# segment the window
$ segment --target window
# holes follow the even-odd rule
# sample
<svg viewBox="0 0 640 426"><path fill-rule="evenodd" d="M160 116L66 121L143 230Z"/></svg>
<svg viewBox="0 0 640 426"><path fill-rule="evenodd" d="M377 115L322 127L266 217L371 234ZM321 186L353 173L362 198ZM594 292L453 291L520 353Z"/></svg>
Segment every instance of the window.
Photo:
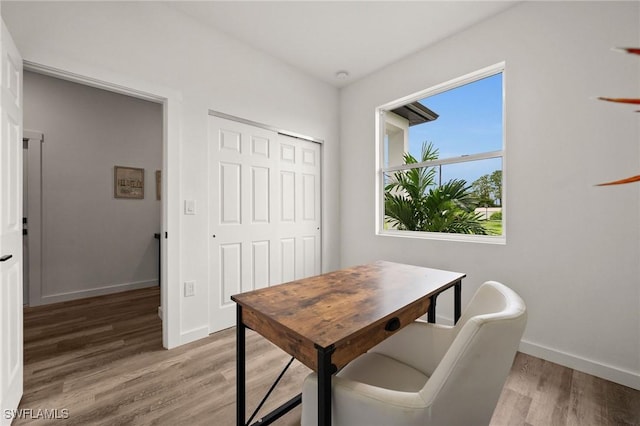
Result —
<svg viewBox="0 0 640 426"><path fill-rule="evenodd" d="M377 184L378 214L378 233L388 235L504 242L504 219L502 214L505 202L503 192L504 137L503 132L503 84L504 64L499 64L434 87L378 108L378 180Z"/></svg>

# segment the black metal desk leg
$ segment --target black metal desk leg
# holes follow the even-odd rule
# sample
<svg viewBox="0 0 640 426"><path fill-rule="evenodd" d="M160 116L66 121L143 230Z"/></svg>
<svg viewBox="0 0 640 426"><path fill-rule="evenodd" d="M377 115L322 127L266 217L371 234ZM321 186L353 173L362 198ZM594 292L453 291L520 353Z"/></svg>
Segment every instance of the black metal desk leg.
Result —
<svg viewBox="0 0 640 426"><path fill-rule="evenodd" d="M461 315L461 297L462 285L461 281L458 281L454 286L454 324L457 323Z"/></svg>
<svg viewBox="0 0 640 426"><path fill-rule="evenodd" d="M331 356L335 349L333 345L327 348L316 346L317 353L318 377L318 426L330 426L332 420L331 415L332 411L331 402L331 375L336 372L336 368L331 362Z"/></svg>
<svg viewBox="0 0 640 426"><path fill-rule="evenodd" d="M242 307L237 304L237 311L236 340L237 345L236 360L237 360L236 371L237 376L236 381L237 392L236 399L237 426L245 426L245 412L246 408L245 393L246 380L245 349L245 326L242 319Z"/></svg>
<svg viewBox="0 0 640 426"><path fill-rule="evenodd" d="M429 323L435 323L436 321L436 299L438 295L439 294L436 294L430 297L430 304L428 310L428 316L427 318Z"/></svg>

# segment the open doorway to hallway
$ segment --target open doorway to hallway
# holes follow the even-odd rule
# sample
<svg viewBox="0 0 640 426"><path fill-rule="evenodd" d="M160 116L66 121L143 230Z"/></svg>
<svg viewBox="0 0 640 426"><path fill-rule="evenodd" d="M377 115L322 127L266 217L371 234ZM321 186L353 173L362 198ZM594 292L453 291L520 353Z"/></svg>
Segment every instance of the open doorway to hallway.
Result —
<svg viewBox="0 0 640 426"><path fill-rule="evenodd" d="M155 236L162 228L159 174L162 168L163 136L163 105L157 103L28 71L24 75L24 127L44 136L41 141L29 139L28 186L24 194L37 194L40 189L40 197L30 197L26 216L29 260L29 305L40 305L159 285L159 244Z"/></svg>

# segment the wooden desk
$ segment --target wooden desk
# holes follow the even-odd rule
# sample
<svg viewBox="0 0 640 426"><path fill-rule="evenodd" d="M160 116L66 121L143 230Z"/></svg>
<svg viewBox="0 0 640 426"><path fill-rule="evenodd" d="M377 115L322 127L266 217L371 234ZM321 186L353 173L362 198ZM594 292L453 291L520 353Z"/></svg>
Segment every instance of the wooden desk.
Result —
<svg viewBox="0 0 640 426"><path fill-rule="evenodd" d="M245 326L253 329L310 368L318 374L318 425L331 425L331 375L351 361L425 313L429 313L429 321L435 322L435 300L438 294L451 287L455 287L455 321L460 317L461 293L461 281L466 274L380 261L371 264L358 266L237 295L231 297L237 304L237 426L245 426ZM288 411L300 402L299 395L281 408ZM287 411L278 413L278 417Z"/></svg>

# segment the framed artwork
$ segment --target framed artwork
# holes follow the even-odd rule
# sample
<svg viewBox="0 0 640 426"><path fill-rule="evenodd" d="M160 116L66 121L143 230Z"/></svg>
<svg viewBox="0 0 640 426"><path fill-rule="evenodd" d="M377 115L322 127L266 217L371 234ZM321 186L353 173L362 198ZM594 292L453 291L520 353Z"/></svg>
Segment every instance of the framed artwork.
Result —
<svg viewBox="0 0 640 426"><path fill-rule="evenodd" d="M161 184L162 180L161 175L161 170L156 170L155 174L156 184L156 200L161 200L161 196L162 190Z"/></svg>
<svg viewBox="0 0 640 426"><path fill-rule="evenodd" d="M137 199L144 199L144 168L134 168L130 167L114 166L114 198Z"/></svg>

